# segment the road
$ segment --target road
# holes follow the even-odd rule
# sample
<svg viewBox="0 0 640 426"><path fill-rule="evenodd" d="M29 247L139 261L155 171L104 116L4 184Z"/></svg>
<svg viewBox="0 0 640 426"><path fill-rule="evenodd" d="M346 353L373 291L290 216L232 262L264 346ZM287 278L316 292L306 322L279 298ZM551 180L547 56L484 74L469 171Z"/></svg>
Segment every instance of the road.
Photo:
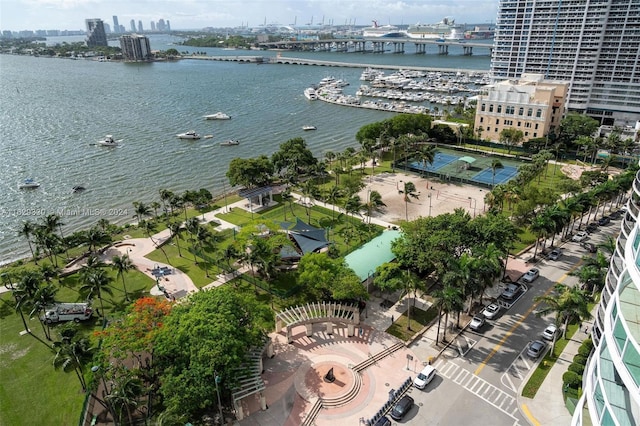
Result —
<svg viewBox="0 0 640 426"><path fill-rule="evenodd" d="M552 315L536 317L537 305L534 300L537 296L551 294L556 282L571 286L577 284L577 278L569 275L582 264L582 256L590 254L577 243L568 241L561 246L563 254L557 261L543 260L536 265L540 270L540 277L530 284L526 284L526 288L508 309L503 309L495 319L489 320L477 333L468 328L459 336L458 341L439 358L434 365L439 373L424 391L412 387L410 395L414 398L416 405L399 424L420 425L457 425L490 424L498 426L528 425L527 421L519 411L516 399L521 386L537 363L525 354L529 342L541 338L541 333L552 320ZM604 241L607 235L615 235L620 228L617 220L590 236L588 241L598 244ZM424 340L419 341L410 348L419 355L425 344Z"/></svg>

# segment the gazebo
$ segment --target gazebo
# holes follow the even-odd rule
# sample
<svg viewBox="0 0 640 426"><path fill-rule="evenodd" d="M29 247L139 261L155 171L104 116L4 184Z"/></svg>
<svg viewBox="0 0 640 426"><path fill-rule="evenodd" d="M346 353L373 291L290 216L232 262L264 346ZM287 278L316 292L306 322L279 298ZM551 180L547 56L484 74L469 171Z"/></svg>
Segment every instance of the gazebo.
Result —
<svg viewBox="0 0 640 426"><path fill-rule="evenodd" d="M298 218L296 218L296 223L292 228L290 222L285 222L281 223L281 227L286 231L295 244L298 250L285 250L281 251L281 257L298 258L307 253L316 251L326 247L329 245L329 241L327 240L325 230L321 228L316 228L304 222Z"/></svg>
<svg viewBox="0 0 640 426"><path fill-rule="evenodd" d="M257 199L257 204L259 205L258 210L273 203L273 192L271 186L265 186L265 187L242 189L238 191L238 195L248 200L248 204L245 205L249 210L252 214L255 211L253 206L254 204L254 199ZM268 200L265 205L264 199L268 194Z"/></svg>
<svg viewBox="0 0 640 426"><path fill-rule="evenodd" d="M476 159L470 156L463 156L458 159L459 163L460 161L459 169L468 169L472 163L473 164L476 160Z"/></svg>

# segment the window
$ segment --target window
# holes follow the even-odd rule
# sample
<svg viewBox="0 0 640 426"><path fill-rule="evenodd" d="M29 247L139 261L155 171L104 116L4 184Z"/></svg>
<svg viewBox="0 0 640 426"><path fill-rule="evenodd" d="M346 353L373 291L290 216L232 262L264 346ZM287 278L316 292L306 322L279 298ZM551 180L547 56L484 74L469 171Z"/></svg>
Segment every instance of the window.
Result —
<svg viewBox="0 0 640 426"><path fill-rule="evenodd" d="M531 117L533 114L533 110L532 108L528 108L527 115L529 117Z"/></svg>
<svg viewBox="0 0 640 426"><path fill-rule="evenodd" d="M524 108L522 107L520 107L518 113L518 115L522 116L524 113Z"/></svg>
<svg viewBox="0 0 640 426"><path fill-rule="evenodd" d="M536 123L535 126L536 131L539 127L539 123Z"/></svg>
<svg viewBox="0 0 640 426"><path fill-rule="evenodd" d="M483 113L486 109L486 105L487 104L483 103L481 105L481 111L483 111Z"/></svg>
<svg viewBox="0 0 640 426"><path fill-rule="evenodd" d="M528 136L529 134L528 130L527 132L526 130L524 133L524 136Z"/></svg>
<svg viewBox="0 0 640 426"><path fill-rule="evenodd" d="M480 118L479 122L482 123L484 122L484 117L480 117Z"/></svg>
<svg viewBox="0 0 640 426"><path fill-rule="evenodd" d="M501 124L499 122L501 121L498 119L496 119L496 125Z"/></svg>
<svg viewBox="0 0 640 426"><path fill-rule="evenodd" d="M522 122L520 121L517 122L517 127L521 127L522 126Z"/></svg>
<svg viewBox="0 0 640 426"><path fill-rule="evenodd" d="M542 111L541 109L537 109L536 113L536 117L539 118L543 117L542 116Z"/></svg>
<svg viewBox="0 0 640 426"><path fill-rule="evenodd" d="M497 113L502 113L502 105L498 105L497 108Z"/></svg>
<svg viewBox="0 0 640 426"><path fill-rule="evenodd" d="M494 132L497 133L498 133L498 128L496 128L498 127L494 128Z"/></svg>
<svg viewBox="0 0 640 426"><path fill-rule="evenodd" d="M493 105L494 104L490 104L489 107L489 112L493 112L493 108L494 110Z"/></svg>
<svg viewBox="0 0 640 426"><path fill-rule="evenodd" d="M529 128L531 127L531 123L530 122L526 122L525 124L525 128Z"/></svg>

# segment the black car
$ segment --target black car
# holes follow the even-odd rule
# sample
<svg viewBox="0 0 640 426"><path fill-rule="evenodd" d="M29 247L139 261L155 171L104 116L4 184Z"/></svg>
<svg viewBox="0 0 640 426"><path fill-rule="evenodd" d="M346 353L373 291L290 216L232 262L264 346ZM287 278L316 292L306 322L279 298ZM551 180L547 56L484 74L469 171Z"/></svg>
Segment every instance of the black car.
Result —
<svg viewBox="0 0 640 426"><path fill-rule="evenodd" d="M619 219L622 215L622 212L618 210L618 211L613 212L608 216L613 220Z"/></svg>
<svg viewBox="0 0 640 426"><path fill-rule="evenodd" d="M603 226L609 224L611 220L608 216L604 216L598 220L598 225Z"/></svg>
<svg viewBox="0 0 640 426"><path fill-rule="evenodd" d="M588 251L588 252L593 253L597 252L597 247L595 244L588 242L584 242L580 244L582 245L581 246Z"/></svg>
<svg viewBox="0 0 640 426"><path fill-rule="evenodd" d="M396 420L400 420L410 411L414 404L413 398L407 395L405 395L400 399L392 409L390 414L392 418Z"/></svg>
<svg viewBox="0 0 640 426"><path fill-rule="evenodd" d="M594 222L592 222L586 226L586 231L589 233L595 232L599 226L598 223Z"/></svg>
<svg viewBox="0 0 640 426"><path fill-rule="evenodd" d="M382 416L374 425L375 426L391 426L392 422L386 416Z"/></svg>

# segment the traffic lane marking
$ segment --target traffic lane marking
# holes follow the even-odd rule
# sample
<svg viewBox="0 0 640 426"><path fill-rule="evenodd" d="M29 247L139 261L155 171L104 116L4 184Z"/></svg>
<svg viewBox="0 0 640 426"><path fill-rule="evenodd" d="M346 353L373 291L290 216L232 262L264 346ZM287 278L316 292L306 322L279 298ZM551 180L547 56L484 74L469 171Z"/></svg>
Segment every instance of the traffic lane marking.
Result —
<svg viewBox="0 0 640 426"><path fill-rule="evenodd" d="M522 410L529 420L533 425L534 426L541 426L539 422L533 416L529 410L526 404L522 404Z"/></svg>
<svg viewBox="0 0 640 426"><path fill-rule="evenodd" d="M502 347L506 341L514 332L528 317L537 307L541 302L537 302L532 305L525 313L521 319L517 321L498 343L494 347L487 357L481 363L474 373L475 375L479 375L490 360L498 351ZM551 293L551 291L555 289L555 284L560 284L575 270L584 262L581 259L577 264L566 273L549 288L542 296L546 296Z"/></svg>

